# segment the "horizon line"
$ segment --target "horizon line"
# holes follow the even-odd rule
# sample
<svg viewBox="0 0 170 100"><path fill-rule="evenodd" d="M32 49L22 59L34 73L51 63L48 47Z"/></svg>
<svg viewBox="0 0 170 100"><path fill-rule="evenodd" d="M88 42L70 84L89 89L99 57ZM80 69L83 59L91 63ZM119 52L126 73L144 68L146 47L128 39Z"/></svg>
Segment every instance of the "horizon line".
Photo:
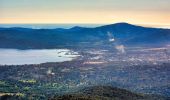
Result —
<svg viewBox="0 0 170 100"><path fill-rule="evenodd" d="M85 24L83 25L87 24L91 24L94 25L92 24L96 25L99 24L97 25L102 25L106 24L104 25L113 24L122 23L126 23L136 25L166 25L170 26L170 24L166 24L154 23L137 23L123 22L114 22L112 23L0 23L1 25L5 24L3 25L8 24L19 24L17 25L26 24L43 24L41 25L45 24L43 25L48 24L52 24L50 25L57 24L71 24L69 25L78 24Z"/></svg>
<svg viewBox="0 0 170 100"><path fill-rule="evenodd" d="M73 26L68 26L64 27L60 26L62 27L51 27L51 28L49 27L47 28L39 26L41 27L36 27L32 26L34 27L26 26L0 26L0 28L21 28L36 29L57 29L55 28L70 29L76 27L76 26L86 28L95 28L109 25L120 24L127 24L137 26L149 28L157 28L166 29L170 29L170 25L160 25L156 24L158 25L148 24L133 24L125 22L118 22L114 23L97 23L99 24L95 23L24 23L12 24L1 24L0 22L0 25L71 25ZM89 25L89 26L81 26L82 25ZM90 26L90 25L90 24L93 25L95 26Z"/></svg>

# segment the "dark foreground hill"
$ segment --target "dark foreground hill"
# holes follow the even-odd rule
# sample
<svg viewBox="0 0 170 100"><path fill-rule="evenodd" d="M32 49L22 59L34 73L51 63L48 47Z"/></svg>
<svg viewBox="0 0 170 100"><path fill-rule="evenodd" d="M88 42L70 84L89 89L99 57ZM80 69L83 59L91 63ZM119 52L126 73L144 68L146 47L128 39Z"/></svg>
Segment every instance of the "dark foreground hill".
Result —
<svg viewBox="0 0 170 100"><path fill-rule="evenodd" d="M75 47L82 46L89 46L89 44L92 46L101 45L102 44L107 45L105 44L109 43L109 39L114 38L117 43L125 45L131 45L161 43L169 43L170 41L170 29L165 29L149 28L138 26L133 25L126 23L118 23L116 24L107 25L103 26L94 28L92 28L74 27L70 29L42 29L38 29L18 28L0 28L0 48L11 48L26 49L30 49L53 48L72 47L77 46Z"/></svg>
<svg viewBox="0 0 170 100"><path fill-rule="evenodd" d="M123 89L115 88L108 86L96 86L94 87L86 88L76 93L63 95L64 96L56 96L52 98L48 99L51 100L169 100L170 98L160 97L162 96L149 95L139 94L128 91Z"/></svg>

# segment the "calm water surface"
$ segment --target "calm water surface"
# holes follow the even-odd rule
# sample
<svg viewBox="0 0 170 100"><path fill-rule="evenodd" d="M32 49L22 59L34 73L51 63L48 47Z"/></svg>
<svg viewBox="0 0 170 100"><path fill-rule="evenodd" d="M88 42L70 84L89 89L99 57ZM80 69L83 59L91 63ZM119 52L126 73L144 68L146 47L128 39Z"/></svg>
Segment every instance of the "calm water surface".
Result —
<svg viewBox="0 0 170 100"><path fill-rule="evenodd" d="M15 65L32 64L37 64L49 62L59 62L70 61L74 59L79 56L77 52L74 52L68 49L51 49L29 50L25 50L9 49L0 49L0 65Z"/></svg>

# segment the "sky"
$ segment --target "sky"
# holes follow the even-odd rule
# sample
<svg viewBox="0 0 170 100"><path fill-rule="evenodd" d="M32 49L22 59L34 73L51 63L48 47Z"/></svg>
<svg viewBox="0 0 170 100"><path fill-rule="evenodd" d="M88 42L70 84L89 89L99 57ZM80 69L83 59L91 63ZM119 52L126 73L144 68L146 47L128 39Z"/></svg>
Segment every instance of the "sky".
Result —
<svg viewBox="0 0 170 100"><path fill-rule="evenodd" d="M126 22L134 24L140 24L161 25L170 25L170 0L0 0L0 24L6 23L10 24L25 23L87 23L102 24L113 23L122 22Z"/></svg>

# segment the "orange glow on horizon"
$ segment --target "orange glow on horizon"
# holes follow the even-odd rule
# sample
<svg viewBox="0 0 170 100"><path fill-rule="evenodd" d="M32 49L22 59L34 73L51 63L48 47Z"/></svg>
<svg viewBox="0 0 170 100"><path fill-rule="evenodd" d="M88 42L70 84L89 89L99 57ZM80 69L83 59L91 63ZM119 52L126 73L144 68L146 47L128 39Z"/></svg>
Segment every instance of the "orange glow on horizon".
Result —
<svg viewBox="0 0 170 100"><path fill-rule="evenodd" d="M86 11L82 11L84 12L78 11L75 12L75 11L71 12L54 12L45 12L41 13L35 12L29 12L21 14L21 12L13 12L18 15L23 15L21 16L13 16L14 14L12 12L10 16L14 17L10 17L6 18L2 16L1 20L0 18L0 23L3 24L15 24L34 23L38 23L42 24L49 23L53 24L58 23L82 23L87 24L91 23L98 24L105 24L121 22L126 22L134 24L149 24L166 25L170 25L170 20L167 20L170 18L170 14L163 15L163 13L159 12L160 13L148 12L137 12L115 11L110 12L102 11L104 12ZM9 16L9 15L5 15L8 16Z"/></svg>

